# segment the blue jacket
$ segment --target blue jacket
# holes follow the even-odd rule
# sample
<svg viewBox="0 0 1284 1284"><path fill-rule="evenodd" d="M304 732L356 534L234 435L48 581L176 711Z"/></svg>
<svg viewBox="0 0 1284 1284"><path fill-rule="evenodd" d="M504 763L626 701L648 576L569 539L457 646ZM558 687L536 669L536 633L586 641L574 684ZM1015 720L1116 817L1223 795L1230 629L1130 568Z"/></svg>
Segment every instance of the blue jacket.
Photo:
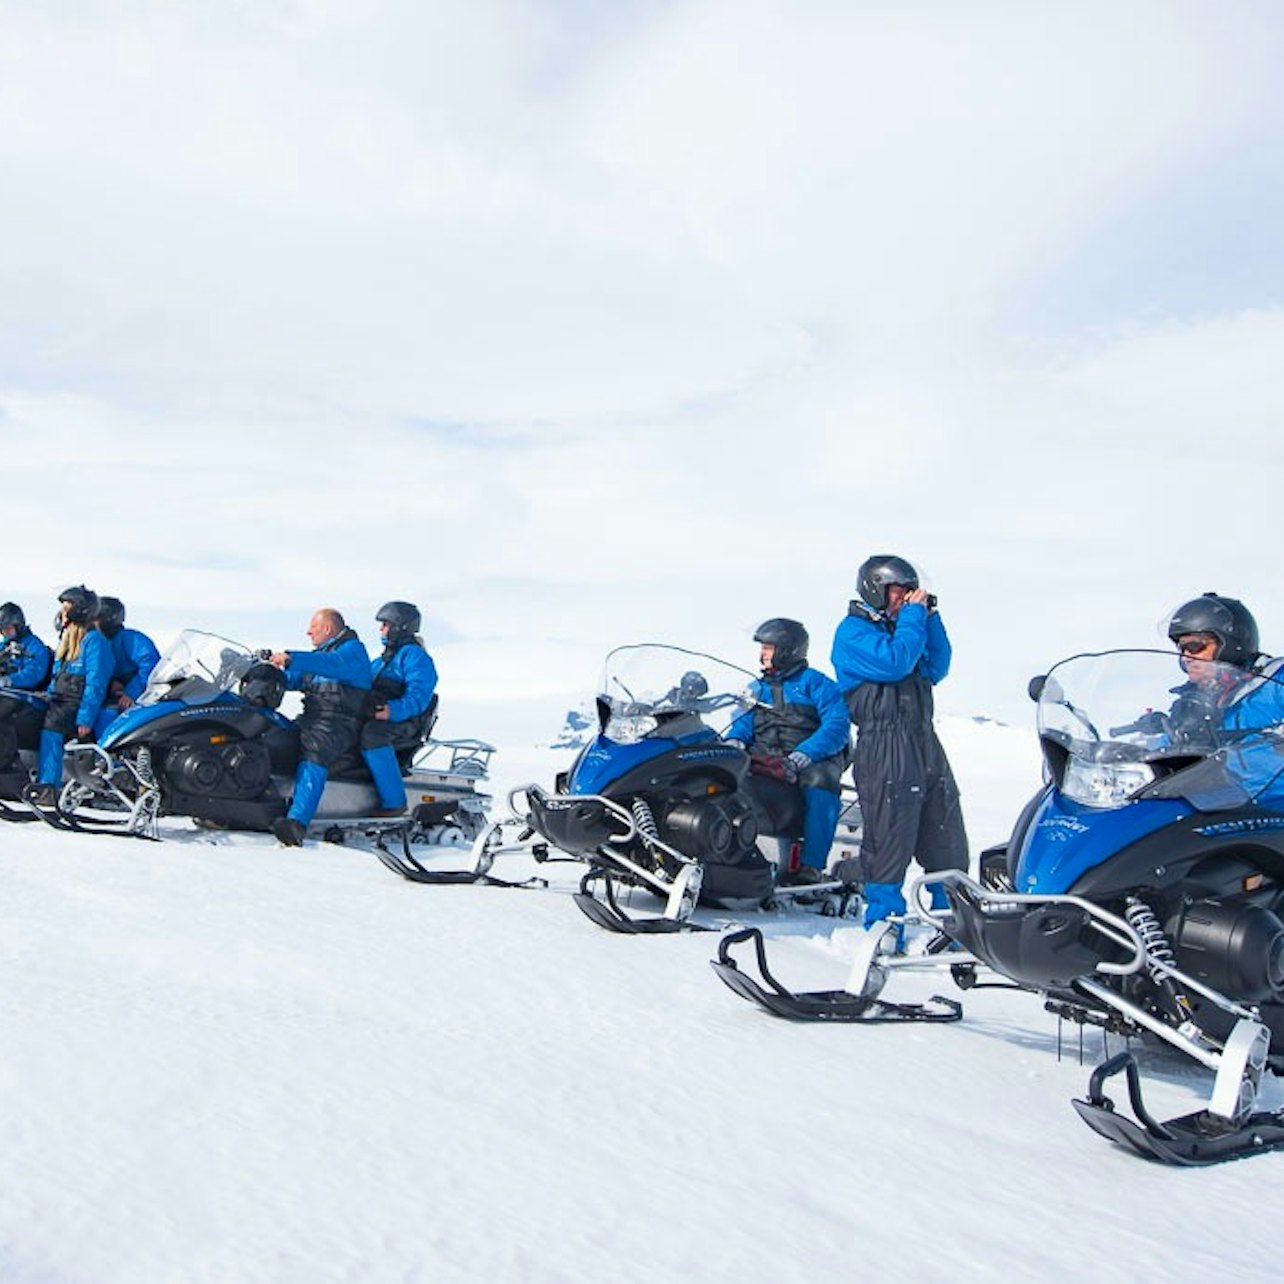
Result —
<svg viewBox="0 0 1284 1284"><path fill-rule="evenodd" d="M414 642L407 642L396 649L390 658L386 651L373 661L371 667L372 684L378 694L386 693L390 722L403 722L418 717L426 711L435 691L438 677L434 662L422 646Z"/></svg>
<svg viewBox="0 0 1284 1284"><path fill-rule="evenodd" d="M1284 734L1284 658L1269 661L1244 683L1229 694L1222 722L1223 730L1244 732L1275 729ZM1284 805L1284 748L1274 735L1248 738L1240 746L1230 745L1226 766L1262 804L1276 809Z"/></svg>
<svg viewBox="0 0 1284 1284"><path fill-rule="evenodd" d="M781 681L780 690L783 705L813 710L819 723L815 730L790 748L804 753L815 762L845 751L849 744L850 728L848 711L838 684L819 671L809 667L805 667ZM740 740L751 747L755 738L755 715L750 709L736 718L726 733L726 737ZM759 678L751 684L750 690L762 704L775 706L773 683L769 678Z"/></svg>
<svg viewBox="0 0 1284 1284"><path fill-rule="evenodd" d="M831 656L839 687L846 693L865 683L896 683L917 672L935 686L949 673L952 648L939 614L920 603L907 603L900 609L893 629L885 622L856 609L841 621L835 633Z"/></svg>
<svg viewBox="0 0 1284 1284"><path fill-rule="evenodd" d="M49 677L52 655L51 649L30 631L27 627L20 635L7 645L14 667L2 684L9 687L26 690L36 689Z"/></svg>
<svg viewBox="0 0 1284 1284"><path fill-rule="evenodd" d="M113 681L121 682L124 693L135 702L145 689L151 673L160 659L159 651L150 637L139 631L123 627L115 636L109 639L114 658Z"/></svg>
<svg viewBox="0 0 1284 1284"><path fill-rule="evenodd" d="M370 658L359 638L349 628L344 631L318 649L310 652L288 651L289 662L284 672L287 688L307 692L316 691L331 683L367 692L372 684Z"/></svg>
<svg viewBox="0 0 1284 1284"><path fill-rule="evenodd" d="M59 690L59 676L63 678L63 689L68 690L80 685L77 679L83 680L75 722L79 726L92 726L104 702L114 666L114 657L108 640L96 630L90 629L85 634L78 657L71 661L55 660L51 688L56 694Z"/></svg>

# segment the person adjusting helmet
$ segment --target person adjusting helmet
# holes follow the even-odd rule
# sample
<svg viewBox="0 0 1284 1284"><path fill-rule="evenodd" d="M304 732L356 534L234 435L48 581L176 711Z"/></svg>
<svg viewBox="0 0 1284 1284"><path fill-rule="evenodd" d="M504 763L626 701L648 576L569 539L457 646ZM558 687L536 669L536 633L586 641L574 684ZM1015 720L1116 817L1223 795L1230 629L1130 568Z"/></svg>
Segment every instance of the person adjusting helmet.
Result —
<svg viewBox="0 0 1284 1284"><path fill-rule="evenodd" d="M0 645L0 686L30 691L43 687L48 680L53 653L29 628L22 608L12 601L0 605L0 635L3 639Z"/></svg>
<svg viewBox="0 0 1284 1284"><path fill-rule="evenodd" d="M378 792L381 815L398 815L406 811L407 801L402 775L402 760L410 758L429 732L436 710L437 669L417 634L421 624L420 610L413 604L405 601L387 601L376 614L385 649L372 663L372 713L362 730L361 750Z"/></svg>
<svg viewBox="0 0 1284 1284"><path fill-rule="evenodd" d="M857 595L835 632L831 659L857 734L853 773L863 816L861 858L866 870L866 926L906 911L902 887L911 859L916 858L926 872L968 868L968 851L957 785L933 725L934 707L932 689L949 671L952 649L934 598L921 588L917 571L906 559L889 553L867 557L857 572ZM933 888L933 906L945 908L944 891Z"/></svg>
<svg viewBox="0 0 1284 1284"><path fill-rule="evenodd" d="M836 682L807 664L808 632L800 622L775 616L761 624L752 637L760 644L761 677L750 686L755 706L738 717L727 730L726 738L740 742L751 751L750 789L756 788L754 777L768 776L802 790L803 830L799 867L789 870L791 837L779 838L782 883L814 883L823 880L841 809L840 780L847 761L850 739L848 713Z"/></svg>
<svg viewBox="0 0 1284 1284"><path fill-rule="evenodd" d="M59 596L60 610L56 620L60 640L55 651L48 706L39 743L37 779L27 796L37 806L55 806L61 782L65 741L73 735L84 741L90 738L105 701L114 665L114 657L108 640L92 626L98 607L97 595L82 585L67 588Z"/></svg>
<svg viewBox="0 0 1284 1284"><path fill-rule="evenodd" d="M1216 651L1208 658L1243 668L1251 667L1260 655L1259 629L1252 614L1242 602L1210 591L1179 606L1169 617L1167 632L1170 641L1178 645L1182 639L1203 635L1216 640Z"/></svg>
<svg viewBox="0 0 1284 1284"><path fill-rule="evenodd" d="M126 609L122 600L111 596L102 596L98 602L95 619L97 629L109 641L113 656L113 672L106 703L95 725L95 734L100 737L117 715L133 706L146 688L150 676L160 659L159 651L152 639L141 631L125 627Z"/></svg>

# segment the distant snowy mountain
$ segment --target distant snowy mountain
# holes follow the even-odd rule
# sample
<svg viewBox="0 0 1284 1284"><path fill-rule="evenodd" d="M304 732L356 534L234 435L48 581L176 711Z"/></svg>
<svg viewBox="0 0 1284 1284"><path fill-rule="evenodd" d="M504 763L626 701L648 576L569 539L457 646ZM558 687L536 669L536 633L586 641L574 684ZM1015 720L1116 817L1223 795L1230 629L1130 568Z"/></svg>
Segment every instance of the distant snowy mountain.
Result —
<svg viewBox="0 0 1284 1284"><path fill-rule="evenodd" d="M568 710L564 723L557 737L547 746L552 749L577 750L584 747L592 737L598 719L582 708Z"/></svg>

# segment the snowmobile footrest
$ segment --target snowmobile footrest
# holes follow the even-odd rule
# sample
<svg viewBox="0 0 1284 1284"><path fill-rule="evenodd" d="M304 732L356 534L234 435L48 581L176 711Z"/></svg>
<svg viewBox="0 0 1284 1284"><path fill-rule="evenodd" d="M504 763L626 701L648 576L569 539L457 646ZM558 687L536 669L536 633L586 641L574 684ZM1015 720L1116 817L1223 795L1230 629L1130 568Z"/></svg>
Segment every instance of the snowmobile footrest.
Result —
<svg viewBox="0 0 1284 1284"><path fill-rule="evenodd" d="M1072 1104L1083 1121L1098 1134L1152 1161L1175 1166L1203 1166L1284 1148L1284 1111L1252 1113L1239 1123L1204 1110L1160 1123L1145 1109L1137 1063L1132 1054L1124 1051L1097 1067L1091 1075L1087 1099L1074 1099ZM1126 1076L1129 1099L1135 1120L1116 1112L1115 1104L1103 1091L1104 1080L1122 1071Z"/></svg>
<svg viewBox="0 0 1284 1284"><path fill-rule="evenodd" d="M573 895L573 899L582 912L598 926L618 934L665 934L683 931L698 931L711 930L684 920L656 916L645 918L632 917L619 906L615 891L615 879L609 870L598 867L589 870L581 879L580 890ZM593 892L593 886L598 882L602 883L604 899L598 899Z"/></svg>
<svg viewBox="0 0 1284 1284"><path fill-rule="evenodd" d="M774 977L767 966L763 936L758 928L748 928L727 934L720 942L718 957L710 963L721 980L739 996L775 1015L789 1020L846 1023L952 1022L962 1018L962 1005L956 1001L935 995L927 1004L902 1004L840 990L797 993L790 991ZM759 980L740 968L731 955L732 946L753 941Z"/></svg>

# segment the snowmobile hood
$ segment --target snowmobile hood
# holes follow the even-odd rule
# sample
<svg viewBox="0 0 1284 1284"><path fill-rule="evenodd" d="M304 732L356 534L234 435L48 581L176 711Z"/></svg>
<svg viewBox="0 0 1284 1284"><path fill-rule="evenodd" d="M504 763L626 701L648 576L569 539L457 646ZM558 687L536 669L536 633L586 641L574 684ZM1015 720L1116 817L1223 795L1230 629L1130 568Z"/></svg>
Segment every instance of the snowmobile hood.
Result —
<svg viewBox="0 0 1284 1284"><path fill-rule="evenodd" d="M614 782L639 765L686 745L702 745L708 743L729 757L737 757L741 752L731 745L724 745L713 731L704 728L699 734L676 739L667 737L648 737L631 744L621 744L600 735L586 748L572 768L566 791L573 795L595 795L605 793Z"/></svg>
<svg viewBox="0 0 1284 1284"><path fill-rule="evenodd" d="M1083 874L1116 856L1126 846L1192 814L1194 809L1182 800L1140 800L1125 806L1105 810L1082 805L1053 790L1041 801L1026 831L1016 869L1015 891L1032 894L1069 894Z"/></svg>
<svg viewBox="0 0 1284 1284"><path fill-rule="evenodd" d="M134 705L113 721L99 741L103 748L109 750L129 741L139 730L163 719L207 718L210 708L248 708L244 701L228 692L198 705L189 705L181 701L170 701L147 705ZM272 710L256 707L257 712L285 726L289 726L289 719Z"/></svg>

